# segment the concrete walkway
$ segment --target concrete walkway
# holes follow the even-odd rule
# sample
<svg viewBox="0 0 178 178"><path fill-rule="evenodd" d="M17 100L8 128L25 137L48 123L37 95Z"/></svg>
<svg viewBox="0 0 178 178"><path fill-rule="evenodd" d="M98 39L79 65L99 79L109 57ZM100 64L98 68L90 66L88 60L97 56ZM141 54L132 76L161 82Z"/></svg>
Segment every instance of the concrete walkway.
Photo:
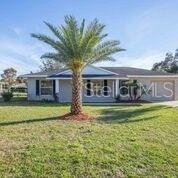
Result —
<svg viewBox="0 0 178 178"><path fill-rule="evenodd" d="M165 101L161 102L157 102L153 104L155 104L164 105L172 107L178 107L178 101Z"/></svg>
<svg viewBox="0 0 178 178"><path fill-rule="evenodd" d="M144 103L83 103L83 105L92 106L141 106L142 104L146 104ZM150 104L163 105L173 107L178 107L178 101L164 101L160 102L154 102Z"/></svg>

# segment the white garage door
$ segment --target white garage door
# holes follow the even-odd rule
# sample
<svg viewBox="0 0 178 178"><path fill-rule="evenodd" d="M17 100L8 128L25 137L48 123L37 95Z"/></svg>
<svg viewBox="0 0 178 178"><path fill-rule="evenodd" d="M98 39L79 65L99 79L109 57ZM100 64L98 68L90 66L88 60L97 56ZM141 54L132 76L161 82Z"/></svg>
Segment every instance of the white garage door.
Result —
<svg viewBox="0 0 178 178"><path fill-rule="evenodd" d="M154 88L152 92L152 100L159 101L169 101L174 100L174 82L172 81L153 81L154 87Z"/></svg>

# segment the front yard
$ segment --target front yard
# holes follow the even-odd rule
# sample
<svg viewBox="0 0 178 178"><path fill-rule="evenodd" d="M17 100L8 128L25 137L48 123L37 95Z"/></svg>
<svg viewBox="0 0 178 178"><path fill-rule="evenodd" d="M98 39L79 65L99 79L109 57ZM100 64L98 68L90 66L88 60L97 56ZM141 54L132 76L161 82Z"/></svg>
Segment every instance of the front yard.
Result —
<svg viewBox="0 0 178 178"><path fill-rule="evenodd" d="M9 104L0 103L0 177L93 177L151 177L178 177L178 109L161 106L146 104L139 106L84 106L86 112L91 113L98 116L96 120L90 122L64 121L58 119L58 116L68 111L69 107L56 104L43 104L33 103L29 104L25 102L16 102Z"/></svg>

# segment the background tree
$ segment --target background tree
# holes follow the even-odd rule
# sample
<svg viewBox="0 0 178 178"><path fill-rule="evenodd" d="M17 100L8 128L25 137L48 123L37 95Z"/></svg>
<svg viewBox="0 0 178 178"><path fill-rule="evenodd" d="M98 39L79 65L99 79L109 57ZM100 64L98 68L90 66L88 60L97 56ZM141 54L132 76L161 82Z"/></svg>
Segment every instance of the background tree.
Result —
<svg viewBox="0 0 178 178"><path fill-rule="evenodd" d="M153 71L160 71L172 73L178 73L178 49L176 49L174 56L173 53L166 53L165 59L162 61L154 64L152 68Z"/></svg>
<svg viewBox="0 0 178 178"><path fill-rule="evenodd" d="M43 59L41 60L42 64L40 66L41 71L45 71L44 72L56 70L64 67L65 66L61 63L52 59Z"/></svg>
<svg viewBox="0 0 178 178"><path fill-rule="evenodd" d="M3 81L9 90L12 86L12 85L16 83L17 71L13 68L8 68L7 70L6 68L3 72L3 74L1 74L2 80L1 78L2 83Z"/></svg>
<svg viewBox="0 0 178 178"><path fill-rule="evenodd" d="M18 84L25 83L28 81L22 77L17 77L16 80L17 85Z"/></svg>
<svg viewBox="0 0 178 178"><path fill-rule="evenodd" d="M175 54L175 59L178 60L178 49L176 49Z"/></svg>
<svg viewBox="0 0 178 178"><path fill-rule="evenodd" d="M72 71L72 94L71 115L78 115L82 113L82 72L84 68L87 64L92 64L96 62L105 61L111 61L115 60L110 56L113 54L120 51L124 51L119 46L119 41L112 40L103 42L107 34L103 33L105 25L101 24L97 19L93 20L86 28L85 24L85 20L83 19L81 24L78 23L76 19L72 16L65 16L65 25L58 26L56 27L46 22L45 23L56 38L52 38L46 35L40 34L32 34L32 36L46 43L52 47L56 52L47 53L42 56L42 58L52 59L56 61L60 62L64 64Z"/></svg>

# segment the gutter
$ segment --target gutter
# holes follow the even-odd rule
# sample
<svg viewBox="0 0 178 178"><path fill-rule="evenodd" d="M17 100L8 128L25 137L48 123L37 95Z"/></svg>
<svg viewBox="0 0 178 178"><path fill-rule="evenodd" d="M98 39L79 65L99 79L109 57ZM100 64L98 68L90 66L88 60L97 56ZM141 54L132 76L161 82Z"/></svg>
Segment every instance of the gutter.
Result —
<svg viewBox="0 0 178 178"><path fill-rule="evenodd" d="M136 77L141 78L178 78L178 75L128 75L127 74L128 78L132 78Z"/></svg>
<svg viewBox="0 0 178 178"><path fill-rule="evenodd" d="M102 77L104 78L100 77L84 77L81 79L92 79L90 80L95 79L99 80L102 79L111 79L115 80L116 79L129 80L129 78L123 78L115 77L117 78L110 77L112 78L108 77ZM66 79L70 80L73 78L69 77L71 78L64 78L66 77L60 78L55 77L51 78L47 78L45 79L52 80L58 80L62 79L63 80L68 80Z"/></svg>

